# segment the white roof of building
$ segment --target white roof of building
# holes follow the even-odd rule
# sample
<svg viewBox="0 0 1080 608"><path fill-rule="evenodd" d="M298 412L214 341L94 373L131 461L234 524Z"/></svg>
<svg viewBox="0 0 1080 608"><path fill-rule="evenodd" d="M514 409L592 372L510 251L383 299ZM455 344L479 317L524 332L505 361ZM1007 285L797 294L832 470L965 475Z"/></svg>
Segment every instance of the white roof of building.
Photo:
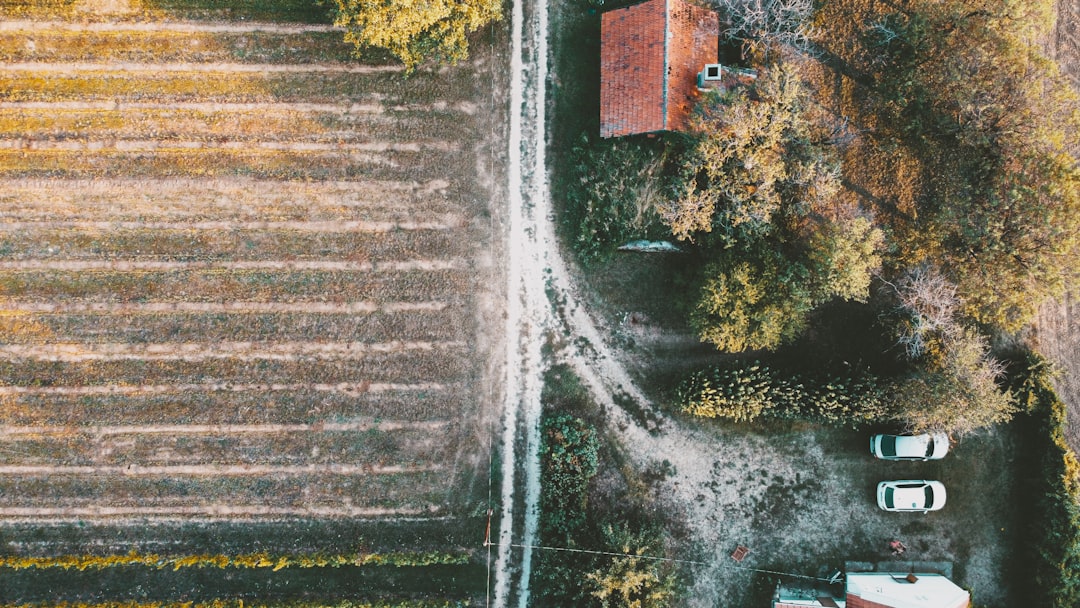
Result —
<svg viewBox="0 0 1080 608"><path fill-rule="evenodd" d="M857 573L848 572L846 580L846 591L849 597L856 596L862 599L894 608L967 608L970 603L970 594L947 578L937 574L915 574L915 582L909 582L907 573L883 573L879 572Z"/></svg>

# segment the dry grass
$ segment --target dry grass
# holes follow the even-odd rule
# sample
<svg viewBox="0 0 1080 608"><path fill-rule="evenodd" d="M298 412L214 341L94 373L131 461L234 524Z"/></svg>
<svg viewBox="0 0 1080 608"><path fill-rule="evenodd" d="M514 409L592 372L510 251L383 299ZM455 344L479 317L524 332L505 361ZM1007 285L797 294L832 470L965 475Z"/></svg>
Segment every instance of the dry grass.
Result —
<svg viewBox="0 0 1080 608"><path fill-rule="evenodd" d="M58 141L74 140L91 141L105 131L117 139L133 140L154 139L166 145L169 141L250 143L269 142L340 143L379 141L428 143L459 140L475 127L469 119L459 113L443 115L427 113L376 112L351 114L306 112L268 107L246 112L230 111L209 112L172 107L148 110L98 110L12 109L0 115L0 137L31 141L37 140Z"/></svg>
<svg viewBox="0 0 1080 608"><path fill-rule="evenodd" d="M87 61L171 63L214 63L221 62L298 64L352 61L353 46L344 43L340 32L318 32L288 35L261 33L146 32L133 37L131 32L45 32L16 32L0 34L0 59L7 62L38 61L61 63Z"/></svg>
<svg viewBox="0 0 1080 608"><path fill-rule="evenodd" d="M65 74L6 73L0 78L0 101L143 101L265 103L281 102L342 103L366 102L393 105L428 102L435 100L450 102L473 98L475 91L461 69L450 69L437 73L409 78L395 72L356 74L326 72L228 73L165 73L85 72Z"/></svg>

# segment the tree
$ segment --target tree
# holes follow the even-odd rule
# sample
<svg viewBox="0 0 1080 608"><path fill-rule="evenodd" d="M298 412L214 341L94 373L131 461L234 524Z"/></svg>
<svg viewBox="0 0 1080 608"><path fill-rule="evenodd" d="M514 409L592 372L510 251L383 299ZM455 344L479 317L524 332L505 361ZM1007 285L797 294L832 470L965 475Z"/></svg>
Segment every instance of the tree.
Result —
<svg viewBox="0 0 1080 608"><path fill-rule="evenodd" d="M421 63L428 60L443 63L455 63L466 58L468 53L468 34L501 17L502 2L495 0L333 0L334 25L346 28L345 39L359 48L374 47L386 49L403 61L408 69L413 70Z"/></svg>
<svg viewBox="0 0 1080 608"><path fill-rule="evenodd" d="M899 381L896 387L893 404L895 415L913 431L938 431L958 435L964 435L979 429L1008 421L1015 410L1010 393L999 388L997 382L1003 375L1004 369L1001 363L990 357L987 341L972 328L963 328L957 335L944 339L927 351L931 354L921 363L920 369L910 377Z"/></svg>
<svg viewBox="0 0 1080 608"><path fill-rule="evenodd" d="M608 565L586 575L587 582L591 595L598 600L601 608L664 608L671 605L675 597L676 581L668 566L658 560L641 557L657 551L658 540L647 531L634 533L624 524L607 526L604 530L606 548L611 552L624 554L625 557L613 557Z"/></svg>
<svg viewBox="0 0 1080 608"><path fill-rule="evenodd" d="M814 0L712 0L712 4L725 15L730 25L727 31L728 38L740 41L746 51L764 55L772 48L778 46L785 46L804 51L809 50L812 31L810 22L814 9Z"/></svg>
<svg viewBox="0 0 1080 608"><path fill-rule="evenodd" d="M774 216L786 209L811 208L839 189L835 163L830 162L823 146L814 144L810 124L801 110L807 95L792 70L780 64L764 72L751 89L741 88L723 95L712 92L699 103L691 122L694 145L684 159L682 185L677 187L678 197L661 206L661 216L680 240L693 240L696 234L716 231L724 246L759 238L773 232Z"/></svg>
<svg viewBox="0 0 1080 608"><path fill-rule="evenodd" d="M812 278L815 300L824 302L834 297L862 302L868 300L870 284L873 274L881 265L880 251L884 243L884 234L865 217L855 217L820 222L808 237L808 265Z"/></svg>
<svg viewBox="0 0 1080 608"><path fill-rule="evenodd" d="M862 80L872 88L859 111L873 116L875 141L881 149L900 145L913 160L920 191L911 196L909 212L893 217L903 263L916 264L933 259L959 289L967 315L1013 332L1029 321L1037 307L1075 277L1080 248L1080 174L1075 153L1080 147L1080 99L1056 66L1033 43L1050 24L1052 3L1014 0L990 3L961 0L914 0L866 17L861 56L856 51L854 58L870 76ZM856 158L853 163L879 164Z"/></svg>
<svg viewBox="0 0 1080 608"><path fill-rule="evenodd" d="M987 426L1007 421L1015 409L1010 393L999 388L998 383L1004 372L1004 366L991 356L988 342L973 328L965 325L959 315L963 302L953 284L932 268L924 266L913 270L899 280L895 286L902 318L899 342L918 367L909 377L897 381L894 402L894 415L915 431L940 431L962 435Z"/></svg>
<svg viewBox="0 0 1080 608"><path fill-rule="evenodd" d="M702 341L711 343L723 352L740 352L748 350L774 349L797 336L805 326L806 316L814 304L810 290L806 287L807 271L802 265L787 259L766 245L746 253L730 250L722 252L718 260L704 267L704 280L696 307L691 312L690 321Z"/></svg>

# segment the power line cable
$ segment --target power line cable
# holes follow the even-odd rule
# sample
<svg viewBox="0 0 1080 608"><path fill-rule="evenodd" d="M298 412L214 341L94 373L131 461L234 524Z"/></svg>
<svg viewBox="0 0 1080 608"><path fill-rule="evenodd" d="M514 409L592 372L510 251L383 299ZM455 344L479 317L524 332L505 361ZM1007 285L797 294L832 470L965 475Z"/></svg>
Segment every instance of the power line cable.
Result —
<svg viewBox="0 0 1080 608"><path fill-rule="evenodd" d="M615 557L625 557L685 564L711 566L716 566L733 569L756 572L830 583L835 582L833 578L825 578L772 570L711 561L706 561L672 558L662 556L640 555L627 553L549 546L510 543L504 546L516 548L553 551ZM488 546L501 546L497 543L489 543Z"/></svg>

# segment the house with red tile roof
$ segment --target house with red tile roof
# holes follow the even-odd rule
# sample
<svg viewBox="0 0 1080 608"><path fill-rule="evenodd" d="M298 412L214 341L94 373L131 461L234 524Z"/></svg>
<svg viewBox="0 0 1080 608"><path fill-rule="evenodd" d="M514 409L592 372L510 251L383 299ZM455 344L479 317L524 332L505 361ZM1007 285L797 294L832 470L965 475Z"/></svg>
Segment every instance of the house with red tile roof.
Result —
<svg viewBox="0 0 1080 608"><path fill-rule="evenodd" d="M719 44L719 19L716 13L681 0L648 0L638 4L609 11L601 16L601 76L600 133L605 138L636 134L683 130L687 127L693 106L699 96L698 77L706 65L717 64Z"/></svg>

